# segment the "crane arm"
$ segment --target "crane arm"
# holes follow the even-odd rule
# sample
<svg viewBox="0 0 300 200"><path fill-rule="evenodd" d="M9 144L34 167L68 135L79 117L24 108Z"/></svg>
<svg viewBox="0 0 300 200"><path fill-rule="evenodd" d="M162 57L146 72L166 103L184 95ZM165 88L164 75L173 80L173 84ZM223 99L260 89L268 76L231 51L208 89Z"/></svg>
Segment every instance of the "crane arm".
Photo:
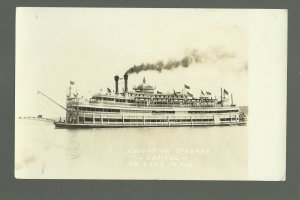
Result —
<svg viewBox="0 0 300 200"><path fill-rule="evenodd" d="M63 109L67 111L69 111L69 110L58 103L52 99L42 92L38 90L38 94L41 94L48 99Z"/></svg>

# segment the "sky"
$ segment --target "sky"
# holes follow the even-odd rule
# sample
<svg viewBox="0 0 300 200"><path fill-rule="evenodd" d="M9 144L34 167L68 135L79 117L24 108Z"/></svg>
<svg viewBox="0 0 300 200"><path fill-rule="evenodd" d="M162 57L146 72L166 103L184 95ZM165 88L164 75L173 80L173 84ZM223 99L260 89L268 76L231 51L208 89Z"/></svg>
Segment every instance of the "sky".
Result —
<svg viewBox="0 0 300 200"><path fill-rule="evenodd" d="M66 105L66 92L70 81L74 81L78 92L80 96L88 97L100 90L104 91L108 88L114 89L114 75L122 76L131 66L162 61L166 63L170 60L180 60L195 50L202 56L203 60L199 62L193 62L187 67L179 67L173 70L151 71L143 71L137 74L133 73L129 75L129 89L142 83L144 76L147 83L154 86L160 91L166 92L179 91L183 89L184 84L190 86L190 93L197 97L203 91L208 91L218 98L222 87L234 95L234 103L242 106L248 104L248 19L247 10L215 9L161 9L95 8L17 8L16 27L16 116L27 116L41 114L48 116L64 116L65 111L43 97L37 95L37 89L49 96L62 105ZM120 82L120 88L125 87Z"/></svg>

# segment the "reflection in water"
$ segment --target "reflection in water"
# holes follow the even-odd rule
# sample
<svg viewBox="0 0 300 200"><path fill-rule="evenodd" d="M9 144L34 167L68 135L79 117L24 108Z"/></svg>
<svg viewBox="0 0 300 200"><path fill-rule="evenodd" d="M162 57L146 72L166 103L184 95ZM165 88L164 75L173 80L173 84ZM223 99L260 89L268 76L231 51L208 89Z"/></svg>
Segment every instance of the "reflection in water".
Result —
<svg viewBox="0 0 300 200"><path fill-rule="evenodd" d="M20 178L55 178L114 179L222 179L229 179L234 180L247 179L247 166L248 162L247 155L247 127L181 127L141 128L84 129L54 129L52 124L41 122L21 120L16 120L16 176Z"/></svg>

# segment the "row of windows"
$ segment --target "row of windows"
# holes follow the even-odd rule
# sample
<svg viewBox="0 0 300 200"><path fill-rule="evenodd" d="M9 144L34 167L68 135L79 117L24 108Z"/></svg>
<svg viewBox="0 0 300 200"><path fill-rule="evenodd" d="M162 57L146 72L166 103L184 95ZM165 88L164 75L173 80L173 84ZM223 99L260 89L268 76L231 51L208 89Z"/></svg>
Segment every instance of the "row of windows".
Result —
<svg viewBox="0 0 300 200"><path fill-rule="evenodd" d="M140 100L137 102L145 103L150 102L148 103L155 104L204 104L202 105L210 104L214 104L215 102L216 101L207 100L209 101L203 100L205 101L199 100L200 101L188 100L189 101L181 100L157 100L155 99L151 101Z"/></svg>
<svg viewBox="0 0 300 200"><path fill-rule="evenodd" d="M126 102L125 99L115 99L116 102Z"/></svg>
<svg viewBox="0 0 300 200"><path fill-rule="evenodd" d="M125 112L142 113L147 113L151 112L151 111L137 110L124 110L108 108L102 108L84 107L78 107L78 109L81 111L88 111L105 112ZM202 113L225 113L234 112L238 112L238 110L220 110L218 111L189 111L187 112L193 114ZM175 111L152 111L152 114L153 113L158 113L156 114L164 113L175 114ZM77 108L77 107L73 106L72 108L76 110Z"/></svg>
<svg viewBox="0 0 300 200"><path fill-rule="evenodd" d="M152 111L148 110L150 111L140 110L124 110L116 109L100 108L84 107L78 107L78 109L81 111L88 111L105 112L122 112L120 111L124 112L137 113L152 113L150 112L155 113L175 113L175 111ZM73 106L72 108L76 110L77 108L77 107Z"/></svg>
<svg viewBox="0 0 300 200"><path fill-rule="evenodd" d="M152 99L153 103L167 103L171 102L178 103L183 103L187 101L192 103L197 102L207 102L214 103L214 99L199 99L195 100L191 99L169 99L171 98L166 99L166 98L163 99L157 98ZM133 99L117 99L113 98L99 97L94 97L96 98L90 100L93 102L95 102L92 100L99 100L110 101L121 102L125 103L126 102L131 103L135 103L135 100ZM146 104L146 101L145 102Z"/></svg>
<svg viewBox="0 0 300 200"><path fill-rule="evenodd" d="M121 110L122 113L152 113L152 111L150 110Z"/></svg>
<svg viewBox="0 0 300 200"><path fill-rule="evenodd" d="M106 118L102 118L103 122L123 122L123 119ZM145 119L145 123L146 122L168 122L168 119ZM191 119L169 119L170 122L191 122ZM143 122L144 120L142 119L124 119L124 122ZM91 122L94 120L91 118L87 118L79 117L79 121L82 122L84 122L84 119L87 122ZM192 119L193 122L200 121L213 121L215 120L211 118L209 119ZM101 120L101 118L94 118L95 122L100 122Z"/></svg>
<svg viewBox="0 0 300 200"><path fill-rule="evenodd" d="M120 109L116 109L100 108L84 107L78 107L78 110L83 111L89 111L104 112L120 112ZM77 109L77 107L72 107L73 109Z"/></svg>
<svg viewBox="0 0 300 200"><path fill-rule="evenodd" d="M191 122L191 119L170 119L170 122ZM192 119L193 122L202 121L214 121L214 119L210 118L211 119L206 119L202 118L204 119Z"/></svg>
<svg viewBox="0 0 300 200"><path fill-rule="evenodd" d="M131 96L144 97L150 97L150 96L158 98L172 98L177 97L174 95L160 95L162 94L157 95L153 94L155 95L151 94L152 95L145 94L141 94L133 93L135 94L130 93L129 95ZM178 98L179 97L183 98L185 96L181 95L177 95Z"/></svg>
<svg viewBox="0 0 300 200"><path fill-rule="evenodd" d="M229 121L234 120L232 121L236 120L235 116L234 118L224 118L219 120L224 121Z"/></svg>
<svg viewBox="0 0 300 200"><path fill-rule="evenodd" d="M238 112L238 110L220 110L216 111L188 111L188 113L193 113L191 114L200 113L225 113L234 112Z"/></svg>
<svg viewBox="0 0 300 200"><path fill-rule="evenodd" d="M152 111L152 113L158 114L163 113L175 114L175 111Z"/></svg>
<svg viewBox="0 0 300 200"><path fill-rule="evenodd" d="M135 101L136 100L128 99L129 100L121 99L110 98L102 97L95 97L96 100L100 100L101 102L101 100L108 101L123 102L134 103Z"/></svg>

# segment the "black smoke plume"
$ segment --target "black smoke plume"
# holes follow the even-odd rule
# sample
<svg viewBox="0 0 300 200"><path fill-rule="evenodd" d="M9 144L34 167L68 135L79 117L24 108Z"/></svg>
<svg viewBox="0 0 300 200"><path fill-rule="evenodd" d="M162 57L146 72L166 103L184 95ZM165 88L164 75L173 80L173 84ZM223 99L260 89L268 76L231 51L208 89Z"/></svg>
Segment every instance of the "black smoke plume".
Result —
<svg viewBox="0 0 300 200"><path fill-rule="evenodd" d="M187 55L180 59L172 59L170 60L165 63L163 61L159 61L155 63L147 63L145 64L143 63L139 65L135 65L129 69L127 70L125 74L139 73L143 71L156 71L160 73L164 70L172 70L180 67L187 68L192 64L197 63L203 63L201 64L210 63L214 63L219 61L228 59L236 57L235 56L235 54L231 52L226 51L222 48L212 48L208 50L203 52L202 52L196 49L193 50L187 54Z"/></svg>

